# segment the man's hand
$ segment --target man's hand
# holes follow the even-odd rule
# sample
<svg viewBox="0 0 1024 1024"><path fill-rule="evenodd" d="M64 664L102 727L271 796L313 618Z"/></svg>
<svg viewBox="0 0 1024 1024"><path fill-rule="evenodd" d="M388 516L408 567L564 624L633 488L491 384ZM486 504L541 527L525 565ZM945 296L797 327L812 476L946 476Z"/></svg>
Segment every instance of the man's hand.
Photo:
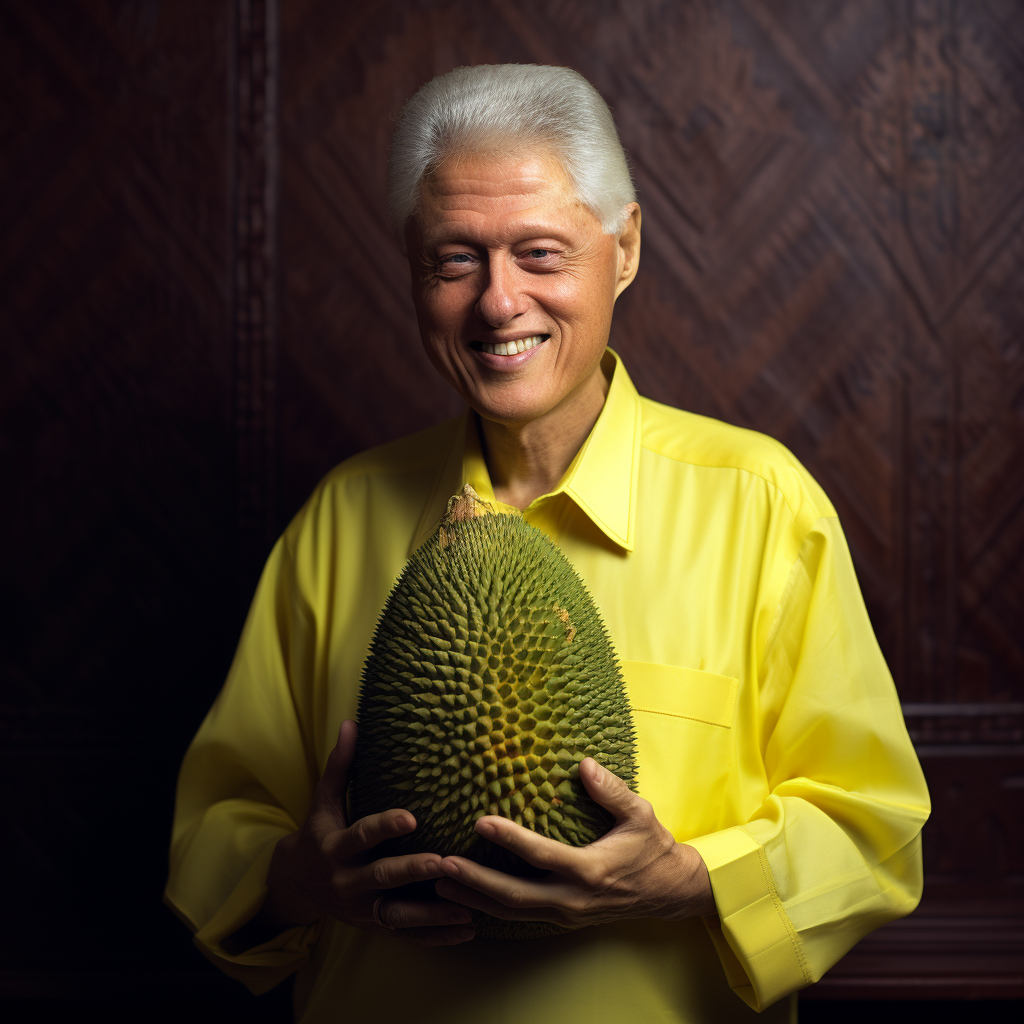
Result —
<svg viewBox="0 0 1024 1024"><path fill-rule="evenodd" d="M448 945L466 941L475 935L466 909L445 901L433 902L389 898L389 893L397 887L442 876L440 855L427 853L376 859L373 850L384 840L411 832L417 827L414 816L404 809L394 809L362 818L349 825L345 809L345 794L356 741L356 723L348 719L342 724L337 745L331 753L322 778L315 791L311 809L302 828L278 841L268 872L269 897L253 923L274 934L287 927L312 922L326 915L370 932L391 934L421 945Z"/></svg>
<svg viewBox="0 0 1024 1024"><path fill-rule="evenodd" d="M656 817L650 803L629 790L624 782L589 757L580 763L580 777L590 797L614 815L617 824L604 836L587 847L575 848L541 836L497 815L478 819L476 832L551 874L541 880L515 877L459 857L447 857L441 862L445 877L435 885L439 896L503 919L551 922L571 928L629 918L655 917L669 921L716 912L707 870L696 848L677 843Z"/></svg>

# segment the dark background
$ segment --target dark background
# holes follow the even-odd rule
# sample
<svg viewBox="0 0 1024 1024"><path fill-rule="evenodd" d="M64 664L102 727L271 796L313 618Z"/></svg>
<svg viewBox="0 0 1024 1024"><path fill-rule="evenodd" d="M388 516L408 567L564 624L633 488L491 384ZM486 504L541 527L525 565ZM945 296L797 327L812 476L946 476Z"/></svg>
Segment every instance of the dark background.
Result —
<svg viewBox="0 0 1024 1024"><path fill-rule="evenodd" d="M224 677L257 574L271 543L323 473L348 455L454 414L459 405L431 371L419 347L404 261L384 225L383 182L388 138L400 104L426 79L462 64L511 61L568 64L590 78L612 106L635 171L645 221L642 271L620 302L612 339L644 395L773 434L796 452L835 501L932 790L935 812L925 831L926 893L919 911L868 938L804 996L804 1020L843 1020L892 1007L820 1000L986 999L996 1019L1024 994L1024 7L1020 0L515 0L364 0L0 0L0 713L2 802L0 996L17 1019L106 1003L107 1019L204 1019L230 1002L248 1019L284 1019L286 990L256 1002L206 964L161 899L176 766ZM920 1004L911 1018L935 1020L943 1004Z"/></svg>

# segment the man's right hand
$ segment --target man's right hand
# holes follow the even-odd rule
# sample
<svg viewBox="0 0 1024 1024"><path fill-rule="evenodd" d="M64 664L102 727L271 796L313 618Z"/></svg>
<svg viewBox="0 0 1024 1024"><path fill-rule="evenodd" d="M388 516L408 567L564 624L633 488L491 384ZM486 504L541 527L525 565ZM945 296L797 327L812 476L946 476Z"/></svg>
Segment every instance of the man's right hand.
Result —
<svg viewBox="0 0 1024 1024"><path fill-rule="evenodd" d="M382 841L414 831L416 818L405 809L393 809L348 823L345 808L345 795L356 742L356 722L346 719L315 792L310 812L302 828L278 841L267 875L268 899L252 923L264 935L269 927L275 934L288 927L309 923L327 915L353 926L375 933L389 934L420 945L451 945L470 940L474 934L467 909L445 900L431 902L389 898L390 891L407 884L442 877L441 856L432 852L375 859L373 849Z"/></svg>

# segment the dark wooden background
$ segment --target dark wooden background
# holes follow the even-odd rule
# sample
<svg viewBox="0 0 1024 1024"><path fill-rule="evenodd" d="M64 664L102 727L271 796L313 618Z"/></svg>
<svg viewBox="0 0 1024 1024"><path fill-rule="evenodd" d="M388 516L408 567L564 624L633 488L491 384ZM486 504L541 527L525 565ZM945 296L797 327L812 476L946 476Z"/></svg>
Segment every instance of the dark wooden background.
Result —
<svg viewBox="0 0 1024 1024"><path fill-rule="evenodd" d="M643 394L776 435L804 461L835 501L932 790L935 812L925 831L926 896L918 913L871 936L809 993L807 998L1024 997L1024 5L1017 0L482 0L476 4L433 0L0 0L0 642L3 821L0 998L230 999L235 990L202 961L160 899L175 773L183 750L221 684L262 558L320 476L347 455L452 415L458 407L421 354L401 254L385 228L382 188L388 138L400 104L428 78L462 64L511 61L568 64L584 73L611 103L634 168L645 219L642 271L619 305L613 339Z"/></svg>

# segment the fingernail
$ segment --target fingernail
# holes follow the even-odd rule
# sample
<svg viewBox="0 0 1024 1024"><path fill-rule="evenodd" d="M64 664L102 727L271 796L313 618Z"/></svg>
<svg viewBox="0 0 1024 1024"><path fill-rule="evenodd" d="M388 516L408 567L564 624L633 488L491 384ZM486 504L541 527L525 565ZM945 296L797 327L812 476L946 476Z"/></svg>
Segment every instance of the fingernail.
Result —
<svg viewBox="0 0 1024 1024"><path fill-rule="evenodd" d="M454 878L458 878L460 874L459 868L457 864L450 860L446 859L441 862L441 869L449 876Z"/></svg>
<svg viewBox="0 0 1024 1024"><path fill-rule="evenodd" d="M460 930L456 935L457 942L464 942L472 940L475 936L475 928L466 928Z"/></svg>
<svg viewBox="0 0 1024 1024"><path fill-rule="evenodd" d="M497 833L495 828L491 823L478 820L475 826L475 830L481 835L485 837L492 837Z"/></svg>

